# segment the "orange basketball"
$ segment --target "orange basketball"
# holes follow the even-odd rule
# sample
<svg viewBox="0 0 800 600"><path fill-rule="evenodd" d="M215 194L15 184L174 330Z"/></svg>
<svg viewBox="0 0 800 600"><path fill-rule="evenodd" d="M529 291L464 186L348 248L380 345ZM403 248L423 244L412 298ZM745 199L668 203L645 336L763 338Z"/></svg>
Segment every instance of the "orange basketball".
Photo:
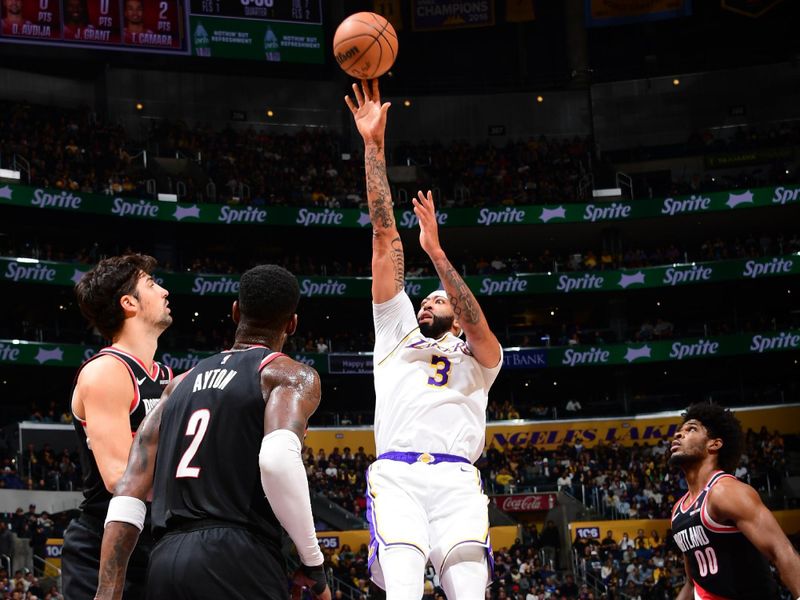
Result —
<svg viewBox="0 0 800 600"><path fill-rule="evenodd" d="M351 76L360 79L370 79L379 77L391 68L397 56L398 50L398 40L394 28L383 16L369 12L360 12L349 16L340 24L335 33L333 43L334 55L339 66Z"/></svg>

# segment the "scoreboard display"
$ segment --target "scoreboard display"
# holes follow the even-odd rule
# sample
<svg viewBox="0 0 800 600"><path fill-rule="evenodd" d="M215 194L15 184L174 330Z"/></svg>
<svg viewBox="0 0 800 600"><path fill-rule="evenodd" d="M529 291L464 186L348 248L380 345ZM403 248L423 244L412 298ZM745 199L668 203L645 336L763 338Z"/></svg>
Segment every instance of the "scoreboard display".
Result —
<svg viewBox="0 0 800 600"><path fill-rule="evenodd" d="M322 24L320 0L293 0L281 2L280 0L192 0L192 14L215 16L225 16L239 18L251 18L300 23L311 23Z"/></svg>
<svg viewBox="0 0 800 600"><path fill-rule="evenodd" d="M321 0L190 0L190 29L192 33L192 52L195 56L208 57L238 58L274 62L324 63Z"/></svg>
<svg viewBox="0 0 800 600"><path fill-rule="evenodd" d="M186 34L186 13L184 0L0 0L2 4L0 40L7 42L59 44L64 46L149 51L187 54L189 50Z"/></svg>
<svg viewBox="0 0 800 600"><path fill-rule="evenodd" d="M275 62L324 63L322 15L322 0L0 0L0 42L4 42L192 55L200 57L231 58Z"/></svg>

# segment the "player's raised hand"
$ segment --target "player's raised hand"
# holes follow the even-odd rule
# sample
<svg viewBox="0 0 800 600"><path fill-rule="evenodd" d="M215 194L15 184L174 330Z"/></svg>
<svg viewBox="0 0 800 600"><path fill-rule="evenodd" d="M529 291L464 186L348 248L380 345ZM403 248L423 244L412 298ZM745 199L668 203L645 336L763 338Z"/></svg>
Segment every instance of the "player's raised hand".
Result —
<svg viewBox="0 0 800 600"><path fill-rule="evenodd" d="M331 593L325 573L324 566L312 567L301 565L294 573L292 579L292 586L290 594L292 600L303 600L303 590L308 589L315 600L331 600Z"/></svg>
<svg viewBox="0 0 800 600"><path fill-rule="evenodd" d="M373 143L382 146L384 142L384 137L387 113L391 103L387 102L382 104L377 78L372 80L362 80L360 84L354 82L353 87L355 102L350 96L345 96L345 102L353 115L357 128L365 143Z"/></svg>
<svg viewBox="0 0 800 600"><path fill-rule="evenodd" d="M412 199L415 214L419 220L420 232L420 244L424 251L432 258L434 254L441 251L441 246L439 241L438 226L432 192L429 190L425 195L422 191L418 191L418 197Z"/></svg>

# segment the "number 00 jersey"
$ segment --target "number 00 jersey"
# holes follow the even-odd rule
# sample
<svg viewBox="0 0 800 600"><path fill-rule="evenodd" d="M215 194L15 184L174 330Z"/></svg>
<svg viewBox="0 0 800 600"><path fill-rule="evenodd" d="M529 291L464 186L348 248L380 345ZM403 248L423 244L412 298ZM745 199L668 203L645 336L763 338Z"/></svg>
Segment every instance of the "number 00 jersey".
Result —
<svg viewBox="0 0 800 600"><path fill-rule="evenodd" d="M502 365L502 354L498 365L492 368L483 367L473 356L466 342L449 333L436 340L421 335L413 305L405 292L401 292L389 301L373 305L375 329L374 380L376 395L375 436L378 455L390 451L442 453L465 457L473 463L479 458L484 446L488 392Z"/></svg>
<svg viewBox="0 0 800 600"><path fill-rule="evenodd" d="M744 535L739 529L734 526L716 523L710 516L707 507L708 493L721 478L734 476L718 471L712 475L708 483L693 503L688 506L689 494L684 495L674 507L672 517L672 528L675 541L687 559L694 586L695 598L701 600L772 600L777 597L777 586L771 574L767 560Z"/></svg>
<svg viewBox="0 0 800 600"><path fill-rule="evenodd" d="M262 395L260 380L261 370L272 360L282 355L263 346L254 346L247 349L223 352L200 361L174 389L162 413L154 478L152 518L154 532L157 538L166 530L191 525L190 521L210 519L224 521L247 529L279 544L281 535L280 526L266 499L261 484L258 457L264 433L265 400Z"/></svg>

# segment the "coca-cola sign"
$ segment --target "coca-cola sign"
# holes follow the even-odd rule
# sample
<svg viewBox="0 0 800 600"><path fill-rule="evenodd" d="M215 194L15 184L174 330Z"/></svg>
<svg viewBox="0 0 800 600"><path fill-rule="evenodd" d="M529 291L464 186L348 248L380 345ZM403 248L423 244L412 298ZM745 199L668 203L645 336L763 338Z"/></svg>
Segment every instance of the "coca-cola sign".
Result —
<svg viewBox="0 0 800 600"><path fill-rule="evenodd" d="M544 510L548 510L554 507L556 503L557 494L553 493L539 493L535 494L494 496L492 499L499 509L505 512L527 512Z"/></svg>

